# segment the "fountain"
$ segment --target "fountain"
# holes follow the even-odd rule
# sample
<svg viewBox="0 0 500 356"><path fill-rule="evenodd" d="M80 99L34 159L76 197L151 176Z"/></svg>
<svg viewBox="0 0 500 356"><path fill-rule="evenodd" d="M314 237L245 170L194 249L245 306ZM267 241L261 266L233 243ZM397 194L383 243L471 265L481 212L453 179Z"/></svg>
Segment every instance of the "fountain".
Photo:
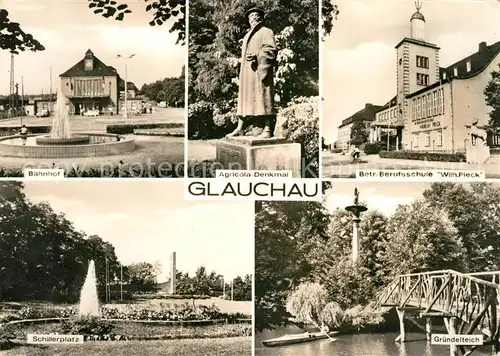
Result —
<svg viewBox="0 0 500 356"><path fill-rule="evenodd" d="M80 294L79 315L83 316L86 315L97 316L99 313L98 299L97 292L97 283L95 271L95 266L94 261L90 261L86 278L84 283Z"/></svg>
<svg viewBox="0 0 500 356"><path fill-rule="evenodd" d="M59 87L57 94L57 99L55 105L54 115L51 124L50 134L30 134L24 137L20 137L19 135L0 137L0 156L31 158L70 158L120 155L135 150L135 142L133 138L113 134L101 133L80 133L76 134L70 131L70 102Z"/></svg>
<svg viewBox="0 0 500 356"><path fill-rule="evenodd" d="M52 120L50 135L46 136L40 136L36 137L36 143L39 145L63 145L86 144L90 143L90 137L83 135L72 135L71 130L70 132L69 116L70 107L68 99L63 94L60 88L57 93L57 97L55 105L55 114Z"/></svg>

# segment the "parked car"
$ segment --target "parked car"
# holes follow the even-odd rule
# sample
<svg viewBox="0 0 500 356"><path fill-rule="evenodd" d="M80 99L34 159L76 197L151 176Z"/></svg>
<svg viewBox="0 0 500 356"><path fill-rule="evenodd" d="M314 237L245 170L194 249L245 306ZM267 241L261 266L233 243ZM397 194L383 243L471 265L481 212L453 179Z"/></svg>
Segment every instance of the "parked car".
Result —
<svg viewBox="0 0 500 356"><path fill-rule="evenodd" d="M89 117L98 117L99 115L99 110L87 110L84 114L84 116Z"/></svg>
<svg viewBox="0 0 500 356"><path fill-rule="evenodd" d="M36 117L48 117L50 113L49 112L47 109L43 109L41 110L36 113Z"/></svg>

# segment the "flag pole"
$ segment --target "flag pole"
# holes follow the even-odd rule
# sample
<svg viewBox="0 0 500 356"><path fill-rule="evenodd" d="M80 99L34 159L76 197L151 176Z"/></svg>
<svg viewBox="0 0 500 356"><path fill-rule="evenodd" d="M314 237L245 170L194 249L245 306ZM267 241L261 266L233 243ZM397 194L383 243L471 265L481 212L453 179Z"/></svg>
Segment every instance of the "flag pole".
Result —
<svg viewBox="0 0 500 356"><path fill-rule="evenodd" d="M121 269L120 274L121 285L120 292L121 300L123 300L123 265L120 265Z"/></svg>

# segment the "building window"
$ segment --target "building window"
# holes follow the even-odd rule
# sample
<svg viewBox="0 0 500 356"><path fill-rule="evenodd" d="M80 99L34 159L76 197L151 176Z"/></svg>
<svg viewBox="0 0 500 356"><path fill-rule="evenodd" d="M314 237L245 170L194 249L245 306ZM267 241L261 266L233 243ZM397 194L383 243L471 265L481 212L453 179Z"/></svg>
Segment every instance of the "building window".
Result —
<svg viewBox="0 0 500 356"><path fill-rule="evenodd" d="M443 72L442 79L445 80L447 76L446 77L446 72Z"/></svg>
<svg viewBox="0 0 500 356"><path fill-rule="evenodd" d="M443 134L442 130L438 130L440 131L437 131L437 145L439 146L443 146Z"/></svg>
<svg viewBox="0 0 500 356"><path fill-rule="evenodd" d="M427 117L431 117L432 115L432 105L431 107L432 103L431 94L430 92L428 95L427 93Z"/></svg>
<svg viewBox="0 0 500 356"><path fill-rule="evenodd" d="M437 91L435 91L431 94L433 94L433 103L432 107L433 111L433 116L436 116L438 112L438 105L437 100L438 94L437 96Z"/></svg>
<svg viewBox="0 0 500 356"><path fill-rule="evenodd" d="M419 134L417 133L418 134L414 134L413 143L413 147L417 147L415 148L419 147Z"/></svg>
<svg viewBox="0 0 500 356"><path fill-rule="evenodd" d="M454 76L458 76L458 67L454 67L453 70Z"/></svg>
<svg viewBox="0 0 500 356"><path fill-rule="evenodd" d="M422 97L421 98L422 101L421 112L422 110L421 114L421 118L425 118L426 116L426 103L425 96L424 96Z"/></svg>
<svg viewBox="0 0 500 356"><path fill-rule="evenodd" d="M439 92L440 107L439 112L442 116L445 112L444 97L444 89L440 89Z"/></svg>
<svg viewBox="0 0 500 356"><path fill-rule="evenodd" d="M471 62L469 59L466 63L467 72L470 72L471 70Z"/></svg>
<svg viewBox="0 0 500 356"><path fill-rule="evenodd" d="M430 132L425 132L425 147L429 147L430 145Z"/></svg>
<svg viewBox="0 0 500 356"><path fill-rule="evenodd" d="M417 67L422 68L429 68L429 59L428 57L420 56L417 55L416 58L416 63Z"/></svg>
<svg viewBox="0 0 500 356"><path fill-rule="evenodd" d="M416 119L416 99L413 99L412 102L412 121L415 121Z"/></svg>
<svg viewBox="0 0 500 356"><path fill-rule="evenodd" d="M429 75L420 73L417 73L417 85L422 86L427 86L429 81Z"/></svg>
<svg viewBox="0 0 500 356"><path fill-rule="evenodd" d="M421 111L420 113L421 102L420 98L417 98L417 103L416 114L417 118L416 118L417 120L421 118Z"/></svg>

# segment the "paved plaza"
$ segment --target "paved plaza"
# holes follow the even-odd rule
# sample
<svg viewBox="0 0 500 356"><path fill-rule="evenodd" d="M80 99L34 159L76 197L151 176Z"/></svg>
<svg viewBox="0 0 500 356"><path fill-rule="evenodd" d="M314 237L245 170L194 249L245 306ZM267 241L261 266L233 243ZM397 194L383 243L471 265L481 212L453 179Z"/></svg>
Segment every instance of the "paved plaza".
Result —
<svg viewBox="0 0 500 356"><path fill-rule="evenodd" d="M109 175L111 170L120 167L120 173L124 176L136 176L138 172L143 177L157 176L159 170L161 177L167 178L177 176L176 171L182 172L184 157L184 137L149 136L145 135L132 135L136 143L136 148L133 152L122 155L77 158L55 159L31 159L12 157L0 157L0 169L16 171L28 168L62 168L66 171L77 168L81 170L98 170L102 172L101 176L105 177ZM107 125L132 124L147 124L184 123L184 108L156 108L155 113L131 116L126 120L120 116L104 116L89 118L75 115L70 118L71 131L75 133L91 132L96 133L105 133ZM46 125L51 125L51 118L43 118L25 117L22 122L27 126ZM21 122L20 118L0 120L0 127L19 127Z"/></svg>
<svg viewBox="0 0 500 356"><path fill-rule="evenodd" d="M415 160L391 159L381 158L377 155L362 155L360 159L361 163L356 163L350 164L348 155L343 155L339 153L333 153L326 151L322 151L322 174L324 178L355 178L357 169L393 169L400 170L411 169L420 170L424 169L461 170L484 171L487 178L500 178L500 160L490 159L486 164L474 164L450 162L421 161Z"/></svg>

